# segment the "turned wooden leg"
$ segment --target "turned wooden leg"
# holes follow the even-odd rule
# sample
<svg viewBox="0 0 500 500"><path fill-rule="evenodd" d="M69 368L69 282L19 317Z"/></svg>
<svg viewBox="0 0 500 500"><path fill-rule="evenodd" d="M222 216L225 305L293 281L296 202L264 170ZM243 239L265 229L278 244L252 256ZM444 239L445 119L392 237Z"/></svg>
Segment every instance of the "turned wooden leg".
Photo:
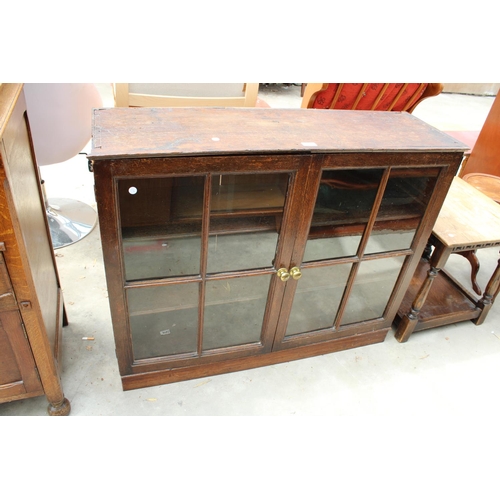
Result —
<svg viewBox="0 0 500 500"><path fill-rule="evenodd" d="M488 313L491 308L498 293L500 289L500 258L498 264L495 270L486 287L485 292L483 296L478 303L478 307L482 309L481 313L477 319L473 321L477 326L483 323Z"/></svg>
<svg viewBox="0 0 500 500"><path fill-rule="evenodd" d="M406 342L414 330L418 322L419 313L425 302L431 287L433 281L439 272L439 268L431 267L428 272L427 276L415 297L410 310L401 320L398 328L394 337L401 343Z"/></svg>
<svg viewBox="0 0 500 500"><path fill-rule="evenodd" d="M482 292L477 282L477 275L480 268L480 264L477 255L476 250L468 250L470 251L457 252L456 251L457 255L461 255L469 261L471 265L471 281L473 290L477 294L481 296Z"/></svg>
<svg viewBox="0 0 500 500"><path fill-rule="evenodd" d="M70 401L66 398L64 398L61 402L56 404L52 403L50 403L47 410L50 417L51 416L65 416L69 415L71 408Z"/></svg>

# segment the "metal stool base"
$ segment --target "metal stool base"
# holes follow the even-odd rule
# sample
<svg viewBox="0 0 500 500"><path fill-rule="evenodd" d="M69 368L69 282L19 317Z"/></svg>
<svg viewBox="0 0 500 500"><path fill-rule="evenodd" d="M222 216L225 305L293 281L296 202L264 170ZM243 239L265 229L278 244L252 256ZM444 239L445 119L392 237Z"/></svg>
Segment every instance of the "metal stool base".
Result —
<svg viewBox="0 0 500 500"><path fill-rule="evenodd" d="M80 201L71 199L61 198L52 198L47 200L47 207L46 212L54 249L65 247L81 240L91 232L97 223L97 213L92 207Z"/></svg>

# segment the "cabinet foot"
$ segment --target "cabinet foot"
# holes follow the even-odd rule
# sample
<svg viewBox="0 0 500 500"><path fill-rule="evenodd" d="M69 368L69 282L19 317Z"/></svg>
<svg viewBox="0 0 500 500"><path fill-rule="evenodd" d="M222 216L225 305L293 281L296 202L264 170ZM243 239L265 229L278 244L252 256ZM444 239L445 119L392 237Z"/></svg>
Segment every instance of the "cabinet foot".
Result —
<svg viewBox="0 0 500 500"><path fill-rule="evenodd" d="M49 404L47 411L48 411L49 416L65 416L69 415L71 408L70 401L66 398L64 398L62 402L56 405L52 404L53 403Z"/></svg>

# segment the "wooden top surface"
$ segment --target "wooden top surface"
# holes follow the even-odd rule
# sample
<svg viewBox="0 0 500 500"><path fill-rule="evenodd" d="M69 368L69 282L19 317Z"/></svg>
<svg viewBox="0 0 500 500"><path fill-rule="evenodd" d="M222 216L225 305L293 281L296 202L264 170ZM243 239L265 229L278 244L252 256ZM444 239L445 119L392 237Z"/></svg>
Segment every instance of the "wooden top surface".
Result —
<svg viewBox="0 0 500 500"><path fill-rule="evenodd" d="M468 146L407 113L334 110L244 108L203 108L114 108L94 110L91 159L206 154L210 155L285 152L348 152L453 151L466 151Z"/></svg>
<svg viewBox="0 0 500 500"><path fill-rule="evenodd" d="M450 247L472 244L479 244L500 242L500 205L460 178L455 176L432 232L446 245Z"/></svg>

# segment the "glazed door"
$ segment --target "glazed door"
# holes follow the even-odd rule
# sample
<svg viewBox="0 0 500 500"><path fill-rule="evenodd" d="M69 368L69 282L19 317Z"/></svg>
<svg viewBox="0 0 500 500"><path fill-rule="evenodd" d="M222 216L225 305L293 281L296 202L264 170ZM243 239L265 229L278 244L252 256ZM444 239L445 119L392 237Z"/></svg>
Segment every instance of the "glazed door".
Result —
<svg viewBox="0 0 500 500"><path fill-rule="evenodd" d="M197 163L192 174L135 178L127 176L116 180L115 186L120 215L119 238L122 251L122 271L125 283L123 298L127 314L127 327L119 331L129 331L117 344L118 356L126 359L134 372L157 367L179 367L263 353L272 350L285 284L276 274L290 260L301 210L301 193L307 178L310 156L283 156L276 157L201 158L180 160L157 160L155 164L179 168L190 162Z"/></svg>
<svg viewBox="0 0 500 500"><path fill-rule="evenodd" d="M335 339L354 334L389 327L392 320L386 316L402 270L414 253L413 241L420 241L415 236L420 226L440 172L439 168L418 168L391 166L324 169L320 172L309 227L297 240L289 265L285 295L273 350Z"/></svg>

